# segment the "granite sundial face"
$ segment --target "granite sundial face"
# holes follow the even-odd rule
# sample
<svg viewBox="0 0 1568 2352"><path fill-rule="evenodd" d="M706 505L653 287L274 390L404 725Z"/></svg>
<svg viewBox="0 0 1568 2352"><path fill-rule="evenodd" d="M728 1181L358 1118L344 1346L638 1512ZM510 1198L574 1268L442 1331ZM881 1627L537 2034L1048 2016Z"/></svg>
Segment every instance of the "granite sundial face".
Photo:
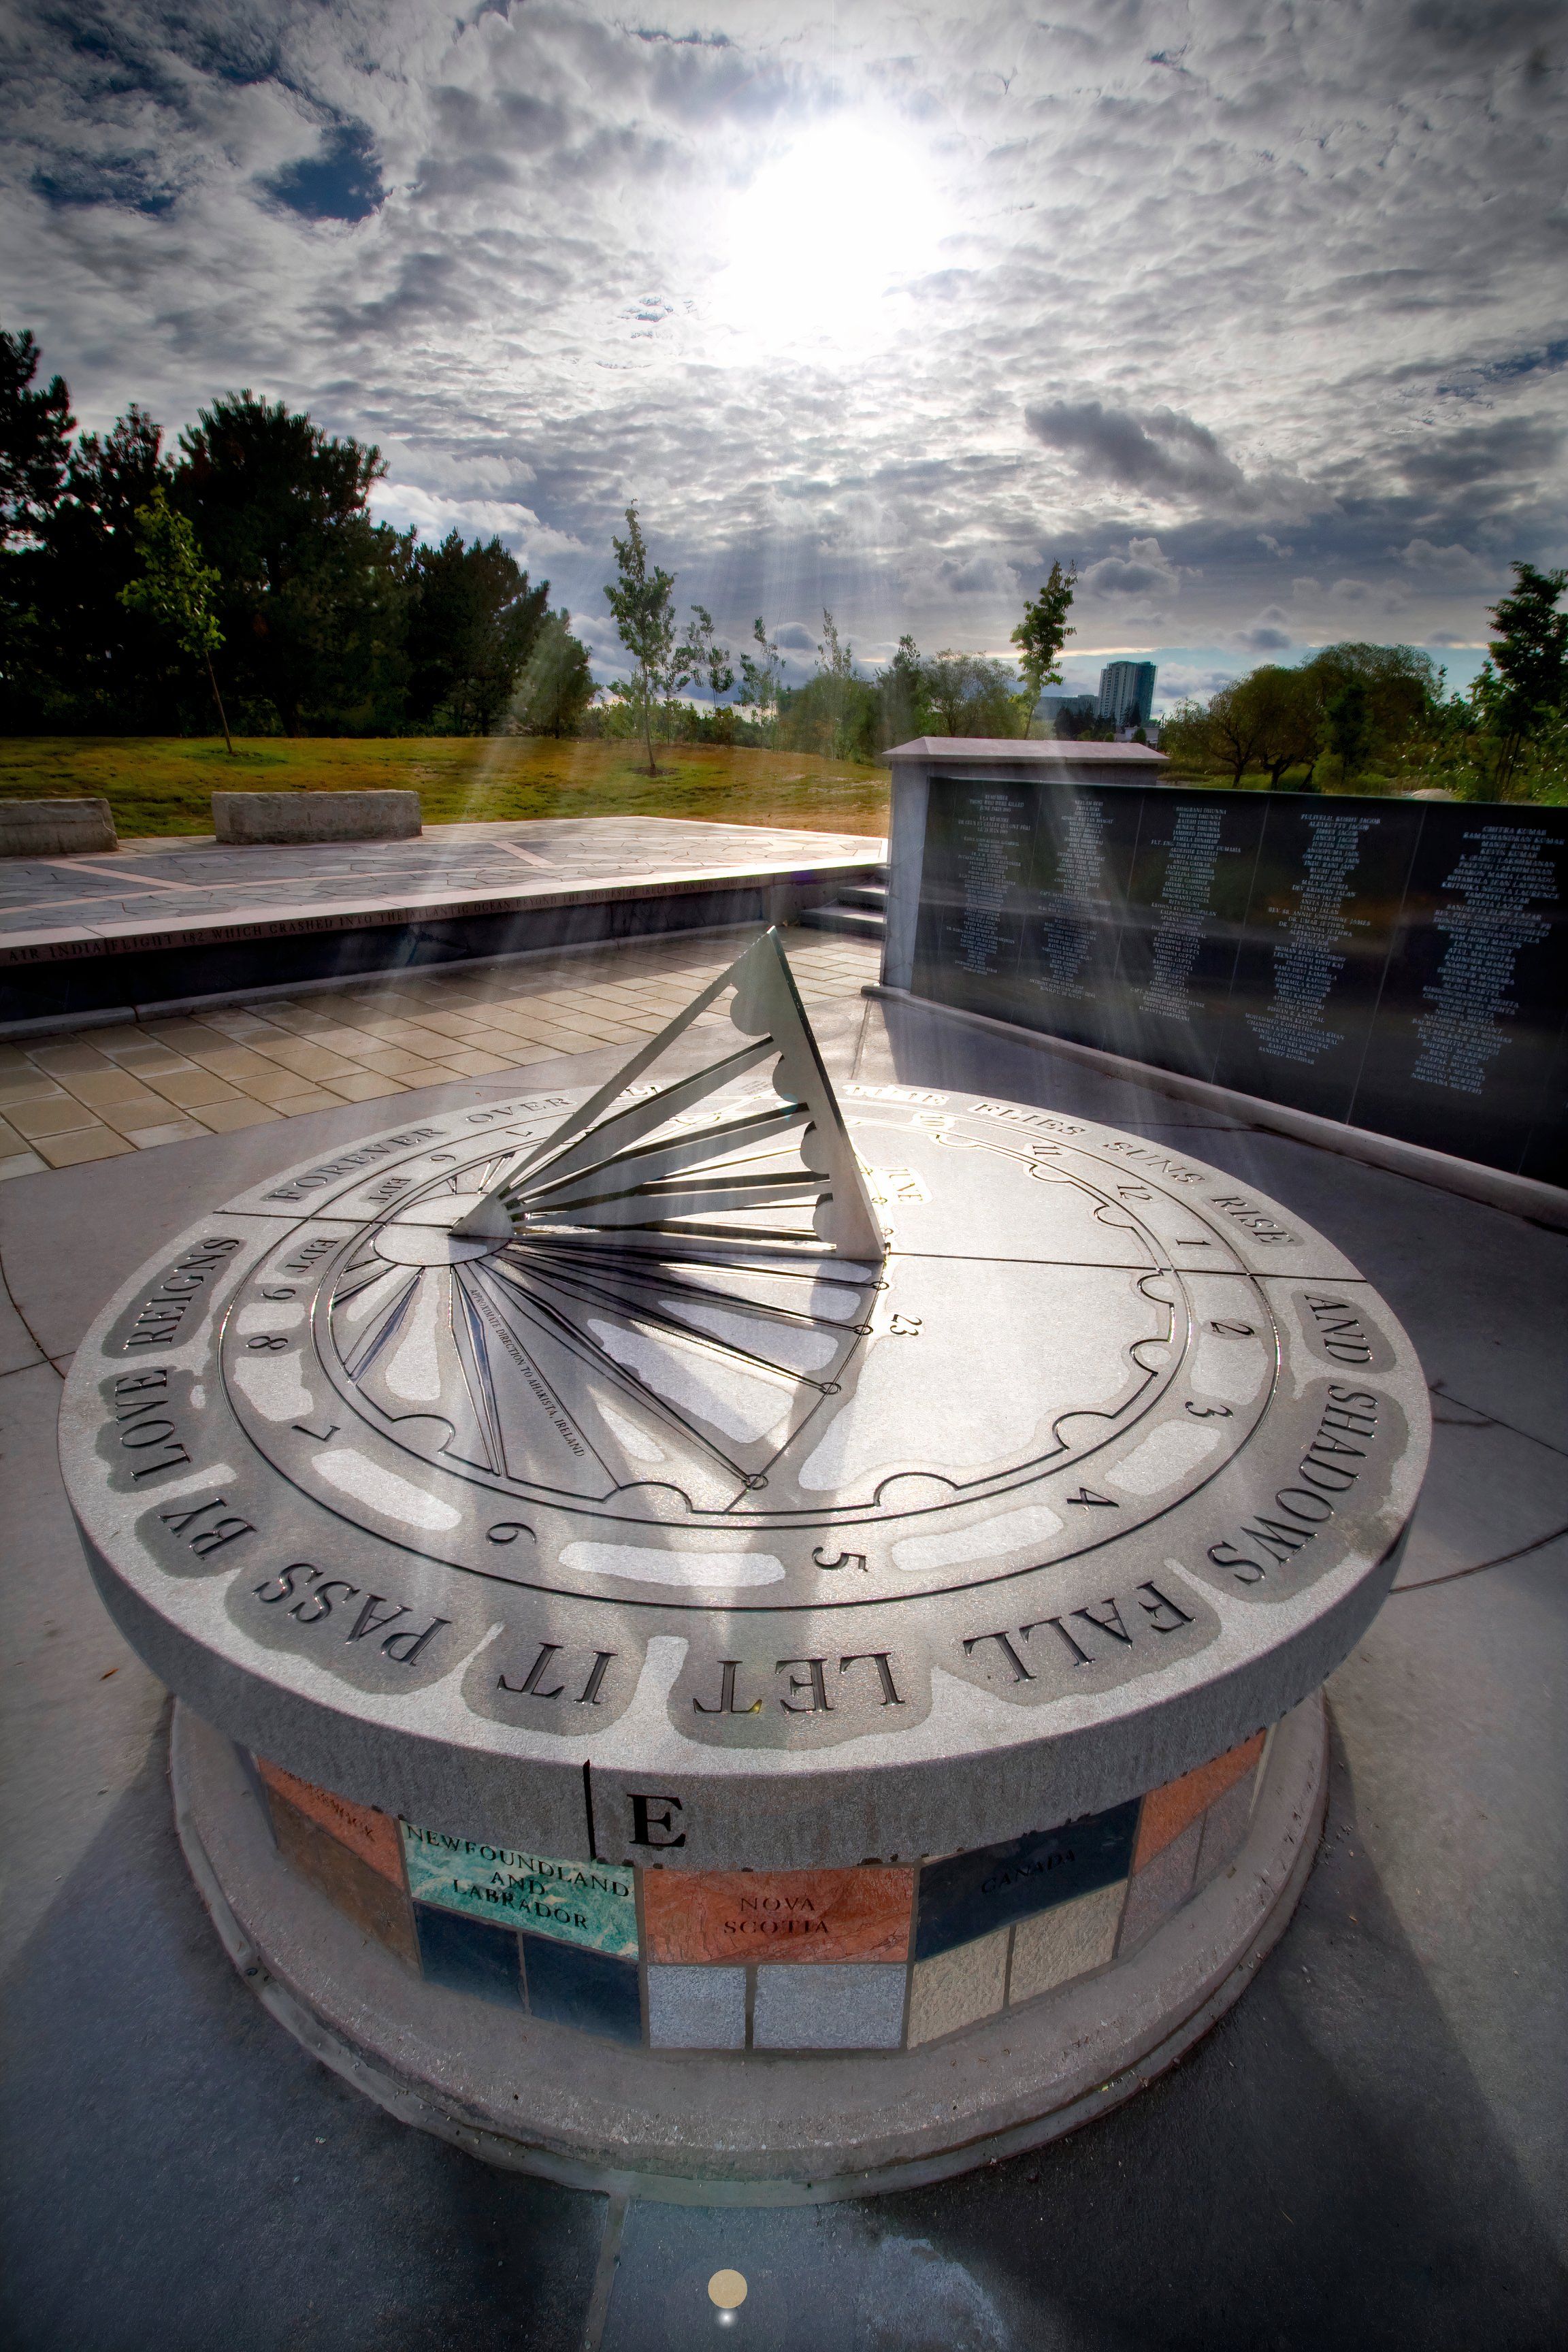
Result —
<svg viewBox="0 0 1568 2352"><path fill-rule="evenodd" d="M1386 1591L1426 1460L1426 1391L1408 1340L1344 1257L1273 1201L1184 1154L1040 1108L916 1087L829 1083L775 935L768 934L597 1093L530 1096L418 1120L260 1185L194 1224L102 1317L72 1367L62 1437L71 1496L104 1596L144 1655L203 1715L292 1768L437 1827L477 1818L552 1853L662 1852L677 1865L851 1861L972 1845L1131 1794L1279 1716L1344 1654Z"/></svg>

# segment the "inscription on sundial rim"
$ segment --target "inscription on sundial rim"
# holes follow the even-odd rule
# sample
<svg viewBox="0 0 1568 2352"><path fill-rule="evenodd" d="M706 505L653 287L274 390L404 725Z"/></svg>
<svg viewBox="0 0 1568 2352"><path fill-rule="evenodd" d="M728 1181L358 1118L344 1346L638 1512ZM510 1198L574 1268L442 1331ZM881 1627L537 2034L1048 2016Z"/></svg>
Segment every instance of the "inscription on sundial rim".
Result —
<svg viewBox="0 0 1568 2352"><path fill-rule="evenodd" d="M856 1748L864 1761L981 1757L1015 1738L1113 1726L1120 1709L1199 1701L1205 1675L1262 1675L1277 1706L1291 1703L1290 1644L1318 1662L1313 1625L1384 1584L1425 1459L1424 1391L1407 1341L1356 1270L1276 1202L1181 1153L1041 1108L892 1083L830 1083L775 934L765 935L599 1089L512 1098L419 1119L258 1185L191 1230L103 1316L73 1367L66 1410L71 1492L111 1607L127 1592L198 1661L226 1657L300 1706L406 1727L434 1746L535 1759L506 1858L477 1880L443 1848L409 1858L447 1907L556 1906L542 1856L752 1858L704 1842L689 1774ZM348 1774L336 1785L447 1832L438 1791ZM574 1935L618 1935L594 1886ZM613 1827L596 1845L593 1791L605 1775ZM545 1812L539 1771L554 1758L563 1777Z"/></svg>

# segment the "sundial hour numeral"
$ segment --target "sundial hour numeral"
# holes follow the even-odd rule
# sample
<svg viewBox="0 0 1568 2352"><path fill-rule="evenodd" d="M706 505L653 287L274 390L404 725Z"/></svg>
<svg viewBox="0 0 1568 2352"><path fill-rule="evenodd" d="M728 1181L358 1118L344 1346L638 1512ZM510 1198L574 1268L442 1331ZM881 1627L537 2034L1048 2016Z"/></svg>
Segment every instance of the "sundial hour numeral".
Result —
<svg viewBox="0 0 1568 2352"><path fill-rule="evenodd" d="M296 1297L296 1291L290 1286L268 1286L263 1288L261 1295L264 1299L273 1302L290 1301Z"/></svg>
<svg viewBox="0 0 1568 2352"><path fill-rule="evenodd" d="M340 1432L340 1424L329 1424L324 1431L316 1430L302 1423L291 1424L292 1428L298 1433L324 1444Z"/></svg>
<svg viewBox="0 0 1568 2352"><path fill-rule="evenodd" d="M287 1349L289 1345L289 1339L283 1335L254 1335L247 1340L247 1349L252 1352L279 1352Z"/></svg>
<svg viewBox="0 0 1568 2352"><path fill-rule="evenodd" d="M1121 1507L1113 1498L1106 1496L1083 1486L1077 1494L1066 1497L1068 1503L1079 1507L1117 1508Z"/></svg>
<svg viewBox="0 0 1568 2352"><path fill-rule="evenodd" d="M825 1547L818 1546L812 1554L814 1563L824 1571L834 1571L852 1567L865 1572L867 1567L867 1556L863 1553L840 1551L837 1558L827 1559L824 1557Z"/></svg>
<svg viewBox="0 0 1568 2352"><path fill-rule="evenodd" d="M895 1312L888 1327L889 1336L917 1336L922 1328L922 1318Z"/></svg>
<svg viewBox="0 0 1568 2352"><path fill-rule="evenodd" d="M493 1524L488 1530L488 1538L491 1543L499 1545L509 1545L516 1540L519 1536L527 1536L532 1540L535 1533L531 1527L520 1521L501 1521Z"/></svg>
<svg viewBox="0 0 1568 2352"><path fill-rule="evenodd" d="M1210 1328L1215 1334L1241 1337L1255 1336L1255 1327L1241 1321L1233 1319L1219 1319L1211 1321Z"/></svg>
<svg viewBox="0 0 1568 2352"><path fill-rule="evenodd" d="M1185 1402L1185 1412L1194 1418L1232 1418L1232 1410L1229 1406L1222 1404L1200 1406L1189 1399Z"/></svg>

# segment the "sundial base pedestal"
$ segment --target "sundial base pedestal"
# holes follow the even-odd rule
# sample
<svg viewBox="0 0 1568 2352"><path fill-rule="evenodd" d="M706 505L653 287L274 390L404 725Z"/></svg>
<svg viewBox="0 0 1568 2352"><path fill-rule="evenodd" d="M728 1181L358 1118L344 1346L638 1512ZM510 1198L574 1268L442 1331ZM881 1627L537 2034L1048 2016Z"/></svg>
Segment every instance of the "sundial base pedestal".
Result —
<svg viewBox="0 0 1568 2352"><path fill-rule="evenodd" d="M1122 2103L1175 2063L1238 1999L1289 1921L1312 1865L1327 1799L1327 1737L1321 1694L1313 1693L1279 1724L1258 1771L1249 1818L1233 1858L1125 1958L922 2046L872 2053L657 2052L623 2046L431 1983L365 1931L281 1856L244 1754L182 1704L175 1706L171 1780L185 1857L230 1958L275 2019L320 2061L399 2120L432 2132L486 2161L583 2189L689 2204L793 2205L919 2186L1046 2143Z"/></svg>

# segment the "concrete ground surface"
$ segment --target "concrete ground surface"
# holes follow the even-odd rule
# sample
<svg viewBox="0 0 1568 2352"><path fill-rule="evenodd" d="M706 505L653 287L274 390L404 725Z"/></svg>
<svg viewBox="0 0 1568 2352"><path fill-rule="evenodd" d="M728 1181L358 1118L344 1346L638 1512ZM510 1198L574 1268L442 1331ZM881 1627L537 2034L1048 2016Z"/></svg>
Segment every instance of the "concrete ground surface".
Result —
<svg viewBox="0 0 1568 2352"><path fill-rule="evenodd" d="M310 2060L267 2017L229 1969L183 1865L165 1786L167 1700L113 1631L87 1581L58 1482L52 1438L60 1372L110 1286L200 1209L270 1170L388 1123L379 1099L24 1177L0 1190L0 1401L6 1478L4 1657L4 2257L0 2335L20 2352L423 2352L423 2347L629 2352L726 2345L852 2352L1123 2352L1151 2346L1298 2352L1312 2347L1558 2347L1568 2336L1563 1691L1568 1560L1568 1236L1090 1072L1050 1052L855 993L874 957L839 942L812 1012L835 1075L1002 1093L1167 1140L1275 1194L1342 1244L1387 1296L1422 1352L1437 1417L1432 1468L1395 1594L1330 1686L1334 1766L1323 1852L1295 1922L1236 2011L1170 2075L1111 2117L1047 2148L926 2191L781 2212L620 2203L500 2173L390 2121ZM530 1064L528 1085L584 1083L611 1072L627 1047ZM506 1073L482 1072L416 1097L420 1108L510 1092ZM711 941L626 951L684 980ZM745 2301L725 2312L708 2293L721 2269L744 2276Z"/></svg>

